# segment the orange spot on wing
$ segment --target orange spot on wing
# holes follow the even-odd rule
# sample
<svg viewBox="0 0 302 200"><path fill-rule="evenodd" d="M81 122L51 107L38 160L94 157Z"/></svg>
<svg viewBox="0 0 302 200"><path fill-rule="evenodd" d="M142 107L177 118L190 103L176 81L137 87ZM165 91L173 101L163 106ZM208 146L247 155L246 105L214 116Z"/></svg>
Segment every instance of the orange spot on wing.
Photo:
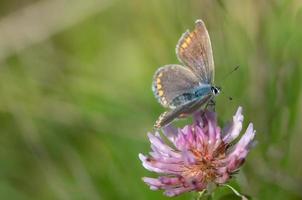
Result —
<svg viewBox="0 0 302 200"><path fill-rule="evenodd" d="M195 34L195 31L194 31L190 33L189 36L191 38L193 38Z"/></svg>
<svg viewBox="0 0 302 200"><path fill-rule="evenodd" d="M192 43L191 42L191 38L189 37L184 41L188 44Z"/></svg>
<svg viewBox="0 0 302 200"><path fill-rule="evenodd" d="M184 43L180 46L183 48L187 48L188 44L187 46L187 43Z"/></svg>
<svg viewBox="0 0 302 200"><path fill-rule="evenodd" d="M163 96L164 92L161 90L159 90L158 93L159 96Z"/></svg>

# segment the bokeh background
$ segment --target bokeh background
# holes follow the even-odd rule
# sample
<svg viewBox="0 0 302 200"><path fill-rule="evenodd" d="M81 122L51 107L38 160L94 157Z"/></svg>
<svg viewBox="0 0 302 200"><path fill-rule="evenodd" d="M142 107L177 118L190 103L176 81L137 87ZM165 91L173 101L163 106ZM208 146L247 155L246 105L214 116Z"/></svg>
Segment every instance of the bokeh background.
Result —
<svg viewBox="0 0 302 200"><path fill-rule="evenodd" d="M151 89L152 75L159 66L170 63L178 63L175 53L175 46L182 33L188 28L192 29L197 18L204 19L211 37L216 69L215 83L222 86L225 93L217 98L217 109L220 125L226 124L240 104L244 107L245 127L251 120L257 131L258 145L251 152L242 170L231 184L243 193L257 199L302 199L302 122L301 80L302 76L302 0L296 0L160 0L144 1L140 0L2 0L0 8L0 199L17 200L58 200L167 199L160 191L150 191L141 180L141 176L156 176L143 168L138 158L138 152L147 153L150 149L146 133L151 130L155 120L163 110L154 98ZM216 193L216 199L236 199L229 190L221 188ZM241 67L224 81L224 77L236 66ZM174 199L192 199L191 193ZM234 100L229 102L227 96L232 96Z"/></svg>

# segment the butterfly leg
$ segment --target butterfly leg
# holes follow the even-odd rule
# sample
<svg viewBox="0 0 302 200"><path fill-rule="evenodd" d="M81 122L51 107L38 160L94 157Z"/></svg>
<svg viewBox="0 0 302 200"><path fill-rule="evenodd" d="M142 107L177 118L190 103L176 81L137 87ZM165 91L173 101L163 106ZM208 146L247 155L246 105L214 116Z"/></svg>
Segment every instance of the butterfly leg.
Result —
<svg viewBox="0 0 302 200"><path fill-rule="evenodd" d="M207 110L215 112L215 107L216 103L214 99L211 99L206 105L204 110Z"/></svg>

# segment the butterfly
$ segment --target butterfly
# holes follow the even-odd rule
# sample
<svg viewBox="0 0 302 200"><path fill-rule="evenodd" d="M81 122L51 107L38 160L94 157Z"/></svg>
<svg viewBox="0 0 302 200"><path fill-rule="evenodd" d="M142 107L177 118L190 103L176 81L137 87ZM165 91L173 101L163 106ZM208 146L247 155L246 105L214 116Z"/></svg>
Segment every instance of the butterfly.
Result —
<svg viewBox="0 0 302 200"><path fill-rule="evenodd" d="M203 20L197 20L195 23L195 27L193 31L187 30L180 38L176 47L176 54L179 61L184 65L170 64L160 67L155 73L153 78L152 89L156 98L162 106L170 110L161 114L155 124L154 127L158 129L167 125L176 119L186 117L213 101L214 97L219 94L221 89L213 84L214 80L214 64L211 44L209 35Z"/></svg>

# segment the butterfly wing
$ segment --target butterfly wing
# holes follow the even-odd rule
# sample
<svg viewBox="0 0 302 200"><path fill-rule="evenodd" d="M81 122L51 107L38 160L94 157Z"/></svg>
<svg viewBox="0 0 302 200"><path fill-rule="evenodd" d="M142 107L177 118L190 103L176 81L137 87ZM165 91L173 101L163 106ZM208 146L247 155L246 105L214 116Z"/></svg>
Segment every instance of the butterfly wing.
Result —
<svg viewBox="0 0 302 200"><path fill-rule="evenodd" d="M210 94L206 94L203 98L197 99L189 102L183 105L179 106L172 110L168 111L165 112L160 115L154 126L154 127L158 129L167 125L173 121L178 118L186 117L194 112L199 109L202 105L206 105L206 103L210 101L213 96Z"/></svg>
<svg viewBox="0 0 302 200"><path fill-rule="evenodd" d="M176 49L176 53L180 62L181 62L192 70L197 77L202 81L200 82L211 84L214 80L214 64L211 44L209 35L205 25L202 20L197 20L195 23L195 29L191 32L187 31L183 34L178 43Z"/></svg>
<svg viewBox="0 0 302 200"><path fill-rule="evenodd" d="M160 68L156 71L153 79L152 88L155 96L158 100L161 105L172 109L176 108L170 103L177 97L189 91L198 86L199 82L198 78L194 74L194 73L187 68L180 65L167 65Z"/></svg>

